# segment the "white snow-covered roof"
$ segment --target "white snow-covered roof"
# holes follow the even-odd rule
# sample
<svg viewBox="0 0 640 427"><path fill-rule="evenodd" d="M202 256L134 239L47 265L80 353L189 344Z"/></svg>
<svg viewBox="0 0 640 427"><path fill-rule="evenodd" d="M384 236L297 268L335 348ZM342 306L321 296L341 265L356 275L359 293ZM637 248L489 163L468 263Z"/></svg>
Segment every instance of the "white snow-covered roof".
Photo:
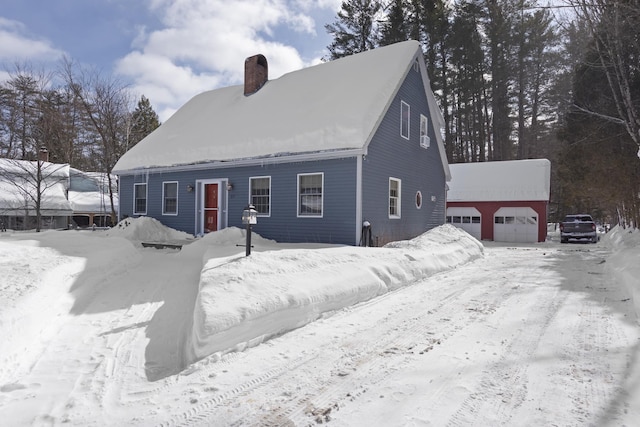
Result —
<svg viewBox="0 0 640 427"><path fill-rule="evenodd" d="M86 172L71 168L70 177L70 184L68 194L68 198L75 213L107 213L111 212L111 203L109 193L109 184L107 174L96 172ZM114 207L117 211L118 203L118 195L116 183L117 176L111 176L112 182L114 202Z"/></svg>
<svg viewBox="0 0 640 427"><path fill-rule="evenodd" d="M24 215L26 211L31 215L35 215L35 198L37 193L36 184L37 162L8 159L0 159L0 215ZM41 185L43 189L40 207L43 215L63 216L70 215L72 211L71 205L67 199L67 191L69 183L69 165L46 162L41 162L41 169L42 178Z"/></svg>
<svg viewBox="0 0 640 427"><path fill-rule="evenodd" d="M390 102L416 58L420 59L438 142L444 152L439 131L442 124L442 117L429 86L420 45L417 41L406 41L288 73L277 79L267 81L261 89L248 96L244 96L244 86L233 86L205 92L194 97L157 129L132 148L118 161L113 170L117 173L142 169L276 156L351 149L364 150ZM448 176L446 158L442 159Z"/></svg>
<svg viewBox="0 0 640 427"><path fill-rule="evenodd" d="M550 173L551 165L548 159L528 159L523 160L483 162L454 164L449 165L452 178L448 185L447 201L548 201L550 197Z"/></svg>

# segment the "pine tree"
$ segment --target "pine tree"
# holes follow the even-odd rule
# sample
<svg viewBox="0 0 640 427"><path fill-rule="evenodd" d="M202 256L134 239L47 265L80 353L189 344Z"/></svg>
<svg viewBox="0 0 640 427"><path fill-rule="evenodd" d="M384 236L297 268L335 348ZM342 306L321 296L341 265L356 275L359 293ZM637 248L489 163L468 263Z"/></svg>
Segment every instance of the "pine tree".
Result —
<svg viewBox="0 0 640 427"><path fill-rule="evenodd" d="M325 28L329 34L333 35L334 41L327 47L330 53L329 60L332 60L373 49L378 45L379 37L379 29L377 23L377 19L382 9L381 2L374 0L349 0L343 2L340 10L337 14L337 18L334 23L325 25Z"/></svg>
<svg viewBox="0 0 640 427"><path fill-rule="evenodd" d="M408 27L405 21L406 5L404 0L393 0L387 13L387 19L381 26L381 34L380 45L388 45L407 40L409 39L408 32L409 34Z"/></svg>
<svg viewBox="0 0 640 427"><path fill-rule="evenodd" d="M136 144L160 126L160 122L157 114L153 109L148 99L143 94L138 103L136 108L132 114L132 126L128 149Z"/></svg>

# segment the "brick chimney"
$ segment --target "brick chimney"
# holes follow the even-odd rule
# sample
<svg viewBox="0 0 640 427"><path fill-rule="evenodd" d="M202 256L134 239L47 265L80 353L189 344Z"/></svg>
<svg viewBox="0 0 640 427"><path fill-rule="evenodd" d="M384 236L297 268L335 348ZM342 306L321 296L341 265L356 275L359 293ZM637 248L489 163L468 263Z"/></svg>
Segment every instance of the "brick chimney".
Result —
<svg viewBox="0 0 640 427"><path fill-rule="evenodd" d="M266 57L260 54L249 57L245 61L244 95L247 96L256 92L268 81L268 65Z"/></svg>
<svg viewBox="0 0 640 427"><path fill-rule="evenodd" d="M49 155L48 150L44 147L40 148L38 158L38 159L43 162L48 162L49 160Z"/></svg>

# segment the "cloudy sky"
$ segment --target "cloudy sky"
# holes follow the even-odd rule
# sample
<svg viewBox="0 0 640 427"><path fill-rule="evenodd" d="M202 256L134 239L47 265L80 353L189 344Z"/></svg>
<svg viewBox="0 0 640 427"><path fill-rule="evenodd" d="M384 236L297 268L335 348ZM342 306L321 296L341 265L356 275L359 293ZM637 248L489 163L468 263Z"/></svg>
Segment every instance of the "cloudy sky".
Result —
<svg viewBox="0 0 640 427"><path fill-rule="evenodd" d="M277 78L285 73L317 63L327 53L326 46L332 41L324 28L325 24L334 22L341 0L3 0L0 13L0 79L17 63L54 69L63 55L88 67L96 67L104 74L111 75L130 85L136 96L144 94L164 121L192 96L203 91L241 83L245 58L261 52L269 61L269 79Z"/></svg>

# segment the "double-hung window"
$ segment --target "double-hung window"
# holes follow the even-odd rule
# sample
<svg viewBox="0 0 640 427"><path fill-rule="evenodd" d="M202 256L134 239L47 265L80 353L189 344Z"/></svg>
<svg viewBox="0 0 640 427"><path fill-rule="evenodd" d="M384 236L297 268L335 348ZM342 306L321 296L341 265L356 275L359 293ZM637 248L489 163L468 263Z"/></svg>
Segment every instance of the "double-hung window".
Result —
<svg viewBox="0 0 640 427"><path fill-rule="evenodd" d="M410 107L408 103L401 101L401 121L400 132L402 137L409 140L410 134L409 130L410 124Z"/></svg>
<svg viewBox="0 0 640 427"><path fill-rule="evenodd" d="M397 219L401 217L401 180L394 178L389 178L389 218L393 219Z"/></svg>
<svg viewBox="0 0 640 427"><path fill-rule="evenodd" d="M420 146L424 148L428 148L430 145L430 139L428 135L428 121L427 117L421 114L420 117Z"/></svg>
<svg viewBox="0 0 640 427"><path fill-rule="evenodd" d="M250 204L254 206L259 216L270 216L270 192L271 184L270 186L271 177L252 177L250 180Z"/></svg>
<svg viewBox="0 0 640 427"><path fill-rule="evenodd" d="M298 174L298 216L311 217L322 217L323 213L323 173L316 173L312 174Z"/></svg>
<svg viewBox="0 0 640 427"><path fill-rule="evenodd" d="M163 182L163 215L177 215L178 211L178 182Z"/></svg>
<svg viewBox="0 0 640 427"><path fill-rule="evenodd" d="M145 215L147 211L147 183L138 183L134 185L134 214L141 215Z"/></svg>

